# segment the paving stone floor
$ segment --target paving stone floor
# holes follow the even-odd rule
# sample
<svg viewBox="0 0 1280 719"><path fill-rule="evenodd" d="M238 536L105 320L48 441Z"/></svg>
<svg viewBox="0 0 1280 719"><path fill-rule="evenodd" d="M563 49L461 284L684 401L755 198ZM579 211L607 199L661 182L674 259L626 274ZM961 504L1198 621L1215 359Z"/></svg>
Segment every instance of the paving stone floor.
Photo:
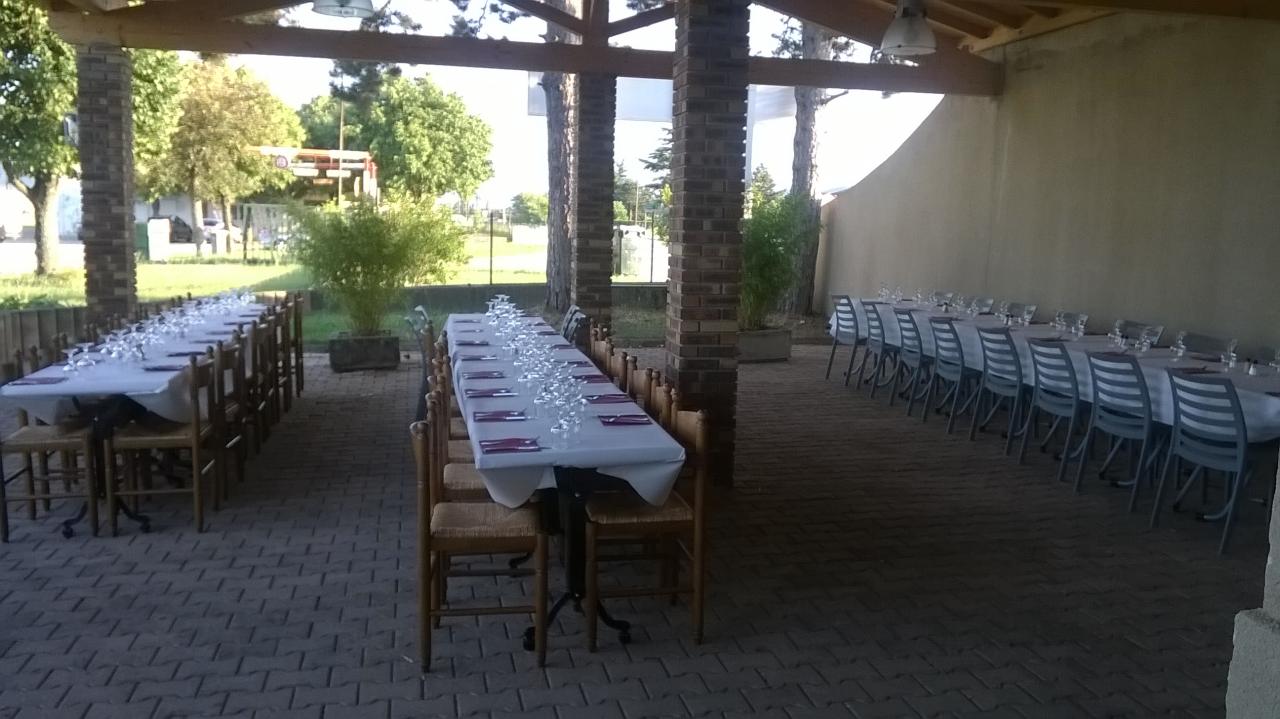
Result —
<svg viewBox="0 0 1280 719"><path fill-rule="evenodd" d="M1259 605L1266 550L1263 509L1251 506L1232 556L1216 558L1216 529L1180 515L1149 532L1142 516L1125 515L1123 493L1093 481L1081 497L1053 481L1053 459L1034 452L1024 467L1004 457L997 437L946 436L936 416L927 425L823 378L826 349L800 346L792 363L743 367L737 488L715 497L707 642L691 644L686 610L651 599L621 604L614 609L639 625L625 648L605 632L599 654L585 652L579 618L568 611L552 631L549 667L539 672L518 645L523 619L449 620L438 635L435 671L424 677L415 663L413 484L406 428L413 405L414 370L336 376L310 356L306 392L250 467L250 476L202 535L192 532L187 506L175 499L148 505L155 529L145 536L126 523L120 537L62 539L51 521L17 520L12 544L0 547L0 717L295 717L316 718L485 717L1016 717L1221 716L1234 612ZM521 597L523 582L508 579L463 583L457 595Z"/></svg>

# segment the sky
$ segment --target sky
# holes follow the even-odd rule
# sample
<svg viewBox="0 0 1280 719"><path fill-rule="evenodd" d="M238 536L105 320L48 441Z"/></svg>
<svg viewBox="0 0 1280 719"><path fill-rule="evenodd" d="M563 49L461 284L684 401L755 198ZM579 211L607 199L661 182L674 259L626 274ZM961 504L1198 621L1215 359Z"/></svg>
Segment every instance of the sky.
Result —
<svg viewBox="0 0 1280 719"><path fill-rule="evenodd" d="M527 72L435 66L406 66L406 75L428 74L444 90L458 94L470 110L492 126L494 176L477 193L480 201L503 207L518 192L545 192L547 187L545 118L529 115L529 76ZM824 192L841 189L856 183L893 153L935 107L941 96L906 93L885 98L878 92L853 91L832 101L819 114L818 190ZM267 82L274 92L291 107L300 107L315 96L329 93L331 60L321 59L243 55L236 60ZM751 165L765 165L783 187L789 182L794 123L782 106L782 116L755 122L751 145ZM650 180L639 161L655 148L669 123L619 120L616 127L615 155L632 177ZM422 25L422 34L447 35L456 8L447 0L391 0L391 8L405 12ZM652 50L672 50L674 43L674 20L615 37L612 44ZM769 55L776 43L771 36L782 27L782 16L757 6L752 9L751 45L753 55ZM546 22L524 17L506 26L494 18L484 25L484 36L537 42L546 30ZM291 13L291 20L302 26L338 30L354 29L359 21L321 16L303 5ZM669 106L671 99L644 83L641 100ZM761 89L756 95L775 104L789 94L777 89ZM611 0L610 17L617 19L631 14L623 0ZM865 60L865 46L854 58Z"/></svg>

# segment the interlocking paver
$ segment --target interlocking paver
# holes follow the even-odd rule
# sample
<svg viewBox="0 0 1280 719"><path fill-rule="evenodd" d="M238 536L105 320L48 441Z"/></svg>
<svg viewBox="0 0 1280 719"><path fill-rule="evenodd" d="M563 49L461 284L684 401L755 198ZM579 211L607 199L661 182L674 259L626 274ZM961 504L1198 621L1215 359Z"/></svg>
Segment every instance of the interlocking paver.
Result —
<svg viewBox="0 0 1280 719"><path fill-rule="evenodd" d="M1123 510L1127 497L1088 477L1083 496L1052 482L1053 457L1032 451L1024 467L1002 458L997 436L945 435L935 415L926 426L835 380L825 381L826 348L801 346L790 363L742 367L735 491L714 490L706 643L691 643L687 610L656 599L619 600L610 610L636 624L630 646L602 627L599 653L586 652L580 616L567 610L552 630L548 668L539 672L518 645L527 618L447 619L438 632L431 674L416 664L412 457L405 437L417 369L332 376L321 357L308 356L307 391L280 425L204 535L192 533L187 503L162 499L147 503L154 531L144 536L126 521L118 538L60 538L47 521L14 516L13 542L0 552L0 716L139 718L163 714L318 719L325 717L583 717L735 716L778 717L1083 717L1115 714L1221 717L1234 612L1259 603L1266 546L1262 513L1249 508L1228 561L1214 556L1216 528L1173 516L1155 533ZM451 588L457 600L527 593L524 579L464 579ZM662 366L661 352L638 350L641 365ZM650 579L653 571L612 564L606 569ZM563 586L557 559L552 584Z"/></svg>

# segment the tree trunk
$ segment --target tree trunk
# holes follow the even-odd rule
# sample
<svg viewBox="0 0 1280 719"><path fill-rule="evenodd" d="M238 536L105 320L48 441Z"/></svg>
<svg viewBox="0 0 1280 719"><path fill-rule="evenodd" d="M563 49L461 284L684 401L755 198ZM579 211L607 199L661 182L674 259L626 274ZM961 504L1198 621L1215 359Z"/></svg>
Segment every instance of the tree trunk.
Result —
<svg viewBox="0 0 1280 719"><path fill-rule="evenodd" d="M225 251L228 256L232 253L233 245L232 239L233 235L231 215L231 201L225 197L221 199L221 210L223 218L223 223L226 231L225 244Z"/></svg>
<svg viewBox="0 0 1280 719"><path fill-rule="evenodd" d="M60 241L56 200L59 182L59 178L47 179L40 178L30 187L27 196L34 210L34 235L36 259L36 275L44 276L56 269L58 245Z"/></svg>
<svg viewBox="0 0 1280 719"><path fill-rule="evenodd" d="M816 128L816 115L826 93L823 89L810 87L796 87L794 91L796 106L791 192L792 196L808 198L810 208L806 223L800 230L800 239L795 260L795 277L792 290L785 303L785 309L793 315L806 315L812 313L820 223L820 208L814 194L817 143ZM832 35L817 26L807 22L802 25L802 59L830 60L832 56Z"/></svg>
<svg viewBox="0 0 1280 719"><path fill-rule="evenodd" d="M189 195L189 206L191 217L192 240L195 245L196 257L202 256L202 247L204 240L202 206L195 193L195 183L193 177L188 187Z"/></svg>
<svg viewBox="0 0 1280 719"><path fill-rule="evenodd" d="M545 73L541 84L546 95L548 146L548 209L547 226L548 234L546 307L562 312L570 305L571 290L572 230L571 226L572 178L574 139L573 125L576 76L563 73ZM567 32L549 23L548 40L554 42L569 42L572 38ZM575 0L550 0L549 5L574 15L578 14Z"/></svg>

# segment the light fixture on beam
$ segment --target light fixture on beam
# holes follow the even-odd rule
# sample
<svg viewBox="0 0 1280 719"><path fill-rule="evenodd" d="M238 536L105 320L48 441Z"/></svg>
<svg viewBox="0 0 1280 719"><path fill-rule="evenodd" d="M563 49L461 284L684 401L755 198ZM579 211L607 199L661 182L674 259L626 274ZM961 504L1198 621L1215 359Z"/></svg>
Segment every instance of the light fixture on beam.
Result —
<svg viewBox="0 0 1280 719"><path fill-rule="evenodd" d="M375 12L371 0L315 0L312 8L314 12L321 14L340 17L347 17L364 19L373 16Z"/></svg>
<svg viewBox="0 0 1280 719"><path fill-rule="evenodd" d="M898 57L908 57L932 54L937 50L936 38L927 21L927 14L923 0L898 0L894 18L887 29L880 48L881 54Z"/></svg>

